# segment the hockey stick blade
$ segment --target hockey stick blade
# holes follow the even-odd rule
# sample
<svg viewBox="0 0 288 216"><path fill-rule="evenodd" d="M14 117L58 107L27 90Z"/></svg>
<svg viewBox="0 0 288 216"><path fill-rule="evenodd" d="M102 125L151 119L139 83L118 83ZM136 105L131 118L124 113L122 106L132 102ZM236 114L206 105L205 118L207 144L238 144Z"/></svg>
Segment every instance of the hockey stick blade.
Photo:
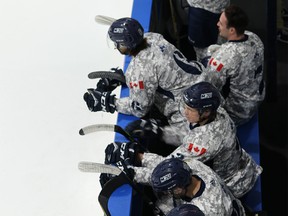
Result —
<svg viewBox="0 0 288 216"><path fill-rule="evenodd" d="M81 135L85 135L91 133L102 131L110 131L115 132L115 125L111 124L93 124L95 125L90 125L82 128L79 130L79 134Z"/></svg>
<svg viewBox="0 0 288 216"><path fill-rule="evenodd" d="M120 81L122 83L126 84L126 81L125 76L121 75L121 74L109 71L93 71L95 72L91 72L88 74L88 78L91 79L104 78L108 78L113 79Z"/></svg>
<svg viewBox="0 0 288 216"><path fill-rule="evenodd" d="M161 216L165 216L165 214L152 202L148 196L142 192L139 188L122 170L115 166L111 165L93 162L81 161L83 162L79 162L78 166L79 170L83 172L94 173L105 173L119 176L121 174L129 182L133 189L142 195L144 201L153 209L155 213L158 212L154 215Z"/></svg>
<svg viewBox="0 0 288 216"><path fill-rule="evenodd" d="M102 131L110 131L114 132L119 133L124 136L124 137L130 141L134 142L135 141L133 137L128 134L124 129L117 125L111 124L95 124L93 125L87 126L80 129L79 132L80 135L85 135L91 133Z"/></svg>
<svg viewBox="0 0 288 216"><path fill-rule="evenodd" d="M122 171L117 167L116 166L99 163L91 162L90 162L83 161L78 163L78 169L83 172L94 173L104 173L116 175L118 176Z"/></svg>
<svg viewBox="0 0 288 216"><path fill-rule="evenodd" d="M109 26L117 19L108 16L100 15L96 15L95 18L95 22L99 24L105 25L109 25Z"/></svg>

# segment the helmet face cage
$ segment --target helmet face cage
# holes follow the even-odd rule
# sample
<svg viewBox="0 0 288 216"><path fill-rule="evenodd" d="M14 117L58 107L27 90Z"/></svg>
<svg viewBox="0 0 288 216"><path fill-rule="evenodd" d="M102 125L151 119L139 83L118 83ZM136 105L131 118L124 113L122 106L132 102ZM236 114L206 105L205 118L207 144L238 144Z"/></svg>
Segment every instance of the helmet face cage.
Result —
<svg viewBox="0 0 288 216"><path fill-rule="evenodd" d="M183 204L171 210L167 216L205 216L203 212L196 206L192 204Z"/></svg>
<svg viewBox="0 0 288 216"><path fill-rule="evenodd" d="M204 109L208 109L215 110L219 107L221 98L218 89L217 89L211 84L207 82L200 82L196 84L185 90L183 94L183 99L186 105L187 105L192 108L194 108L200 111Z"/></svg>
<svg viewBox="0 0 288 216"><path fill-rule="evenodd" d="M185 187L191 183L191 179L192 171L188 165L183 161L177 158L171 158L163 161L159 164L157 166L154 170L151 177L152 185L153 190L157 193L168 192L172 193L173 189L177 187L185 188Z"/></svg>
<svg viewBox="0 0 288 216"><path fill-rule="evenodd" d="M122 18L113 22L108 31L109 38L114 42L117 48L121 47L119 46L125 47L130 50L133 49L142 42L144 35L144 30L140 23L136 20L131 18Z"/></svg>

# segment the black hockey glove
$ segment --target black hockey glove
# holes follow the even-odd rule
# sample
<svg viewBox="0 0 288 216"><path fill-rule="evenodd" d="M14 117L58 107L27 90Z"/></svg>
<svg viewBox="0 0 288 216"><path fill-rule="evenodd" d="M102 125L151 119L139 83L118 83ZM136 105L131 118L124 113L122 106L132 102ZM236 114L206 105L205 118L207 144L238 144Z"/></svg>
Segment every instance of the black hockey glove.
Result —
<svg viewBox="0 0 288 216"><path fill-rule="evenodd" d="M132 180L133 180L135 173L135 172L132 165L127 161L129 160L121 160L114 164L113 164L123 171L127 176L129 178ZM113 178L116 177L115 175L106 173L101 173L99 178L99 182L100 182L102 189L106 183Z"/></svg>
<svg viewBox="0 0 288 216"><path fill-rule="evenodd" d="M144 152L144 148L142 146L135 142L126 142L128 143L122 142L124 143L118 142L113 142L106 147L105 152L105 164L116 164L118 161L123 160L127 163L131 164L129 165L140 166L141 162L142 161L137 160L138 156L138 153L142 153Z"/></svg>
<svg viewBox="0 0 288 216"><path fill-rule="evenodd" d="M122 82L118 80L114 79L106 78L102 78L98 81L96 90L103 92L112 91L116 88L122 84ZM116 68L111 68L110 70L115 73L119 74L124 77L124 74L122 69L119 69L118 67Z"/></svg>
<svg viewBox="0 0 288 216"><path fill-rule="evenodd" d="M134 170L130 167L133 166L140 166L141 162L137 160L137 154L142 152L143 154L144 150L138 143L134 142L123 143L119 142L115 142L108 145L105 150L105 164L112 164L117 166L128 175L129 178L133 179L134 175ZM99 180L102 187L112 178L116 176L110 174L102 173Z"/></svg>
<svg viewBox="0 0 288 216"><path fill-rule="evenodd" d="M111 164L116 166L124 172L127 176L129 178L132 180L133 180L135 173L135 172L132 165L131 165L129 160L121 160L114 164ZM99 181L101 185L102 189L106 183L110 180L116 176L112 174L101 173L100 178L99 176Z"/></svg>
<svg viewBox="0 0 288 216"><path fill-rule="evenodd" d="M157 142L161 140L163 132L161 128L161 124L162 125L160 121L155 119L151 119L143 120L145 119L140 119L132 122L127 125L125 129L132 137L138 139L138 140L141 144L147 148L149 147L147 146L153 142Z"/></svg>
<svg viewBox="0 0 288 216"><path fill-rule="evenodd" d="M124 172L128 177L129 178L132 180L133 180L135 173L135 172L132 165L130 164L129 160L121 160L117 162L116 165L116 166Z"/></svg>
<svg viewBox="0 0 288 216"><path fill-rule="evenodd" d="M84 95L83 97L90 111L95 112L99 111L103 111L107 112L114 113L116 109L114 99L115 99L115 95L111 95L111 92L101 92L94 89L88 89L88 90Z"/></svg>
<svg viewBox="0 0 288 216"><path fill-rule="evenodd" d="M103 188L106 183L107 182L114 177L116 176L112 174L101 173L99 179L100 184L102 188Z"/></svg>

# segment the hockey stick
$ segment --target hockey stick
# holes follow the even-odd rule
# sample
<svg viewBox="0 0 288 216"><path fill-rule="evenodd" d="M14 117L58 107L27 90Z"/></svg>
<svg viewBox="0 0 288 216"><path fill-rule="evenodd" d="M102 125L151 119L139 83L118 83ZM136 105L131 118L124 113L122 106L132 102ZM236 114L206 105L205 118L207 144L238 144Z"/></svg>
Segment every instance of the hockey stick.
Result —
<svg viewBox="0 0 288 216"><path fill-rule="evenodd" d="M80 135L85 135L91 133L102 131L109 131L116 132L122 135L130 141L133 142L135 142L135 139L129 134L121 127L117 125L111 124L95 124L93 125L87 126L80 129L79 132Z"/></svg>
<svg viewBox="0 0 288 216"><path fill-rule="evenodd" d="M126 84L126 81L125 76L118 73L113 72L109 71L93 71L95 72L91 72L88 74L88 78L91 79L104 78L108 78L113 79L120 81L122 83Z"/></svg>
<svg viewBox="0 0 288 216"><path fill-rule="evenodd" d="M102 15L96 15L95 18L95 22L99 24L106 25L111 25L116 19L114 18Z"/></svg>
<svg viewBox="0 0 288 216"><path fill-rule="evenodd" d="M122 171L122 170L115 166L104 164L92 162L85 162L83 161L78 163L78 169L83 172L96 173L104 173L116 175L119 176Z"/></svg>
<svg viewBox="0 0 288 216"><path fill-rule="evenodd" d="M134 190L140 194L145 202L153 209L155 216L165 216L161 209L158 208L150 199L147 195L143 193L143 192L127 175L119 168L115 166L111 165L103 164L99 163L82 161L78 163L78 167L80 171L84 172L93 173L104 173L111 174L119 176L120 175L124 176Z"/></svg>

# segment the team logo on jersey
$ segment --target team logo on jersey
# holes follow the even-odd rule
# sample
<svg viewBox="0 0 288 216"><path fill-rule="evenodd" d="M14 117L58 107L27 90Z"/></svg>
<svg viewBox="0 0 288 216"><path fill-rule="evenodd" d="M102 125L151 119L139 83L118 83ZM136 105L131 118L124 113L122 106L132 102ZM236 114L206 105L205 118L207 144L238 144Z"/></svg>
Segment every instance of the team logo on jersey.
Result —
<svg viewBox="0 0 288 216"><path fill-rule="evenodd" d="M133 101L131 105L132 105L132 109L140 111L143 110L143 109L140 103L136 101Z"/></svg>
<svg viewBox="0 0 288 216"><path fill-rule="evenodd" d="M205 153L207 149L200 146L198 146L192 143L189 143L188 147L188 151L195 154L197 156L199 156Z"/></svg>
<svg viewBox="0 0 288 216"><path fill-rule="evenodd" d="M224 66L221 62L213 58L210 59L208 64L218 72L220 72Z"/></svg>
<svg viewBox="0 0 288 216"><path fill-rule="evenodd" d="M144 89L144 82L142 81L138 81L136 82L129 82L129 85L130 89L140 89L140 90Z"/></svg>

